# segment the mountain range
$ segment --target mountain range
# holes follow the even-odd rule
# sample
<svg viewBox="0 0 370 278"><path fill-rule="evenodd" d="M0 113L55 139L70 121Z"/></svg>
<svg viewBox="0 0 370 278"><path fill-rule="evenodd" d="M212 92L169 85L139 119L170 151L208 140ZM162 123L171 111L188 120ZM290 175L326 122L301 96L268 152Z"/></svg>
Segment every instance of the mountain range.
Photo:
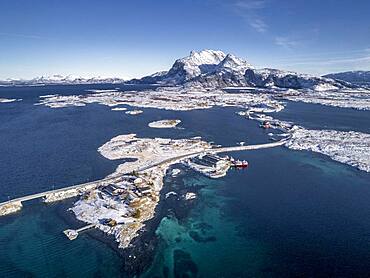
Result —
<svg viewBox="0 0 370 278"><path fill-rule="evenodd" d="M269 68L259 69L254 68L250 63L232 54L226 54L221 51L207 50L198 51L191 51L189 56L176 60L172 67L167 71L160 72L138 79L133 79L128 83L143 84L175 85L190 86L198 86L215 88L219 88L241 86L269 88L267 87L290 88L298 89L307 88L321 90L335 89L349 87L354 87L353 85L341 80L334 80L330 78L322 77L317 77L309 75Z"/></svg>
<svg viewBox="0 0 370 278"><path fill-rule="evenodd" d="M65 76L61 75L53 75L51 76L42 76L27 80L25 79L9 79L0 81L0 85L7 86L20 86L24 85L26 86L49 85L61 85L82 84L99 84L108 83L106 84L123 83L125 80L118 78L102 78L98 77L88 78L77 77L70 75Z"/></svg>
<svg viewBox="0 0 370 278"><path fill-rule="evenodd" d="M324 77L348 82L361 86L365 86L370 87L370 71L348 71L346 72L334 73L325 75Z"/></svg>
<svg viewBox="0 0 370 278"><path fill-rule="evenodd" d="M86 78L67 76L55 75L47 77L40 77L29 80L10 80L0 81L0 85L39 85L62 84L85 84L108 83L143 84L155 84L163 86L175 86L216 88L235 87L285 88L302 89L327 90L345 88L354 88L361 84L360 82L352 83L355 78L346 78L345 73L328 75L322 77L318 77L294 72L268 68L257 69L245 60L238 57L232 54L226 54L222 51L210 50L204 50L200 51L191 51L189 56L176 60L172 66L168 71L161 71L142 78L125 81L119 78ZM369 80L369 71L364 76Z"/></svg>

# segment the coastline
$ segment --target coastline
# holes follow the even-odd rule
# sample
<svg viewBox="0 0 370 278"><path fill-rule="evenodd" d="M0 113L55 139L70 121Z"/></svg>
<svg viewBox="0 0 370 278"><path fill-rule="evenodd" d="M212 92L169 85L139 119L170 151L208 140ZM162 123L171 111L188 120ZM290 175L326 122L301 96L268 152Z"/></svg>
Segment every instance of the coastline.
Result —
<svg viewBox="0 0 370 278"><path fill-rule="evenodd" d="M112 250L119 256L122 263L121 268L123 277L136 277L149 269L155 257L156 248L160 240L157 236L156 231L163 218L173 215L179 220L184 219L188 216L195 202L191 200L186 200L182 196L188 191L182 179L186 173L185 167L174 164L169 167L166 173L162 190L160 192L160 198L155 210L154 216L142 224L145 225L138 232L138 236L132 239L129 246L125 248L119 248L114 235L106 233L98 229L86 230L83 234L104 244ZM70 226L75 227L84 226L86 223L77 219L72 212L68 210L78 198L67 199L57 204L58 208L58 216L66 223ZM173 168L181 168L182 174L175 177L171 176L171 172ZM174 190L173 185L176 185L177 195L166 198L166 194Z"/></svg>

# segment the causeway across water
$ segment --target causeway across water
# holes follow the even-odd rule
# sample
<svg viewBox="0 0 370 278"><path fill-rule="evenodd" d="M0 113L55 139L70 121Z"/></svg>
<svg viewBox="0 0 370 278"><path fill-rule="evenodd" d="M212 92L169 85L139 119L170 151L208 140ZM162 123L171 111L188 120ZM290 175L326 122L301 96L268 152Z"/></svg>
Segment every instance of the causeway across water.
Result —
<svg viewBox="0 0 370 278"><path fill-rule="evenodd" d="M290 136L279 141L270 143L241 146L226 147L207 149L203 151L193 152L169 158L159 162L140 168L136 171L139 172L144 171L164 164L180 160L201 154L206 152L213 153L221 153L238 151L253 150L269 148L275 147L283 145L289 141L291 137ZM74 189L78 190L78 189L89 186L98 186L104 183L116 180L121 177L125 175L131 173L129 172L125 173L122 173L118 176L108 177L100 180L84 183L58 189L46 191L25 196L13 199L0 203L0 207L8 204L27 201L44 197L47 195Z"/></svg>

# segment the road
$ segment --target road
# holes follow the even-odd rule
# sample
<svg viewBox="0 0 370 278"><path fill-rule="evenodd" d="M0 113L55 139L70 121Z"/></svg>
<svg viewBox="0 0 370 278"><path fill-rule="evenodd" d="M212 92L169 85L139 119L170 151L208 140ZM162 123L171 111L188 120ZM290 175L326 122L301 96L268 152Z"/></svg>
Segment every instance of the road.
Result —
<svg viewBox="0 0 370 278"><path fill-rule="evenodd" d="M253 150L269 148L285 145L284 144L291 138L289 137L276 142L261 144L242 146L225 147L209 149L201 151L193 152L170 158L158 162L138 169L137 172L141 172L161 165L177 161L194 156L198 155L205 152L216 153L221 153L238 151ZM122 173L118 176L110 177L95 181L84 183L62 188L38 193L29 195L22 197L17 198L4 202L0 203L0 206L11 203L16 202L22 202L44 197L49 194L61 192L73 189L77 189L82 188L88 186L97 186L103 183L113 181L120 177L129 173L128 171L127 173Z"/></svg>

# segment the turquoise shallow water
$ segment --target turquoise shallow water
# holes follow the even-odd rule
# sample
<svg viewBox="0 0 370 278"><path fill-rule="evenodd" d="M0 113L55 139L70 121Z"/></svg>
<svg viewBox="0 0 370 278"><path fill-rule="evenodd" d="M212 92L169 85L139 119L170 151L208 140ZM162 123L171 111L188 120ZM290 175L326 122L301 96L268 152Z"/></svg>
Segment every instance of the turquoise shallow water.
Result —
<svg viewBox="0 0 370 278"><path fill-rule="evenodd" d="M252 238L243 237L238 229L238 223L229 218L225 213L224 208L226 202L233 199L219 195L219 191L225 186L228 186L223 182L211 182L201 177L194 177L185 179L185 187L191 187L194 183L199 184L203 187L198 194L198 204L192 211L188 218L181 220L172 215L163 219L157 231L157 235L161 238L159 250L151 268L143 277L163 276L168 273L168 277L183 277L188 274L191 277L202 277L206 276L221 277L233 277L249 275L254 275L258 273L258 269L263 266L264 252L264 246L260 243Z"/></svg>
<svg viewBox="0 0 370 278"><path fill-rule="evenodd" d="M282 148L278 149L236 154L240 157L248 159L252 166L246 171L230 171L226 178L214 181L197 176L192 178L185 177L183 183L192 190L191 184L197 184L202 188L198 193L196 204L189 217L177 219L173 214L163 219L157 231L160 241L156 259L145 277L182 277L186 274L190 277L287 277L303 275L312 276L342 276L361 275L369 273L370 269L367 262L370 257L368 249L370 242L369 234L370 224L369 208L370 186L368 174L360 174L349 167L309 153L294 152Z"/></svg>
<svg viewBox="0 0 370 278"><path fill-rule="evenodd" d="M78 240L72 242L67 240L61 231L71 227L60 215L59 206L55 205L33 204L35 205L25 207L23 212L2 219L0 233L0 242L1 246L0 259L0 269L1 277L119 277L122 263L115 252L104 244L91 238L86 234L81 234Z"/></svg>
<svg viewBox="0 0 370 278"><path fill-rule="evenodd" d="M218 180L208 179L188 170L176 179L166 179L165 191L176 191L180 195L187 191L196 191L198 198L190 202L162 199L167 208L159 214L163 219L156 230L158 241L153 260L142 277L288 277L298 276L319 277L366 277L370 272L369 262L370 256L370 175L318 154L294 151L280 147L275 149L235 153L232 156L250 161L250 168L242 171L230 171L226 177ZM101 178L113 171L117 163L102 158L96 151L99 146L116 135L134 132L139 136L185 138L199 135L218 144L233 145L240 141L251 143L268 142L267 132L257 127L258 123L236 116L234 108L219 108L186 112L161 111L156 109L143 109L145 113L135 117L112 111L107 107L99 105L55 110L34 105L38 95L52 93L75 94L84 92L84 86L17 89L0 89L0 96L8 97L18 93L25 101L0 106L0 199L4 200L9 196L18 196L48 189L53 185L61 187L86 180ZM27 203L20 213L0 219L0 277L126 277L133 273L123 271L124 258L106 244L85 232L71 243L60 232L67 228L83 226L66 211L71 201L49 206L38 203ZM308 128L334 128L367 132L364 120L370 120L370 112L288 103L288 109L280 113L281 119L292 120L295 116L298 123ZM180 118L184 129L156 130L147 127L148 122L166 118Z"/></svg>

